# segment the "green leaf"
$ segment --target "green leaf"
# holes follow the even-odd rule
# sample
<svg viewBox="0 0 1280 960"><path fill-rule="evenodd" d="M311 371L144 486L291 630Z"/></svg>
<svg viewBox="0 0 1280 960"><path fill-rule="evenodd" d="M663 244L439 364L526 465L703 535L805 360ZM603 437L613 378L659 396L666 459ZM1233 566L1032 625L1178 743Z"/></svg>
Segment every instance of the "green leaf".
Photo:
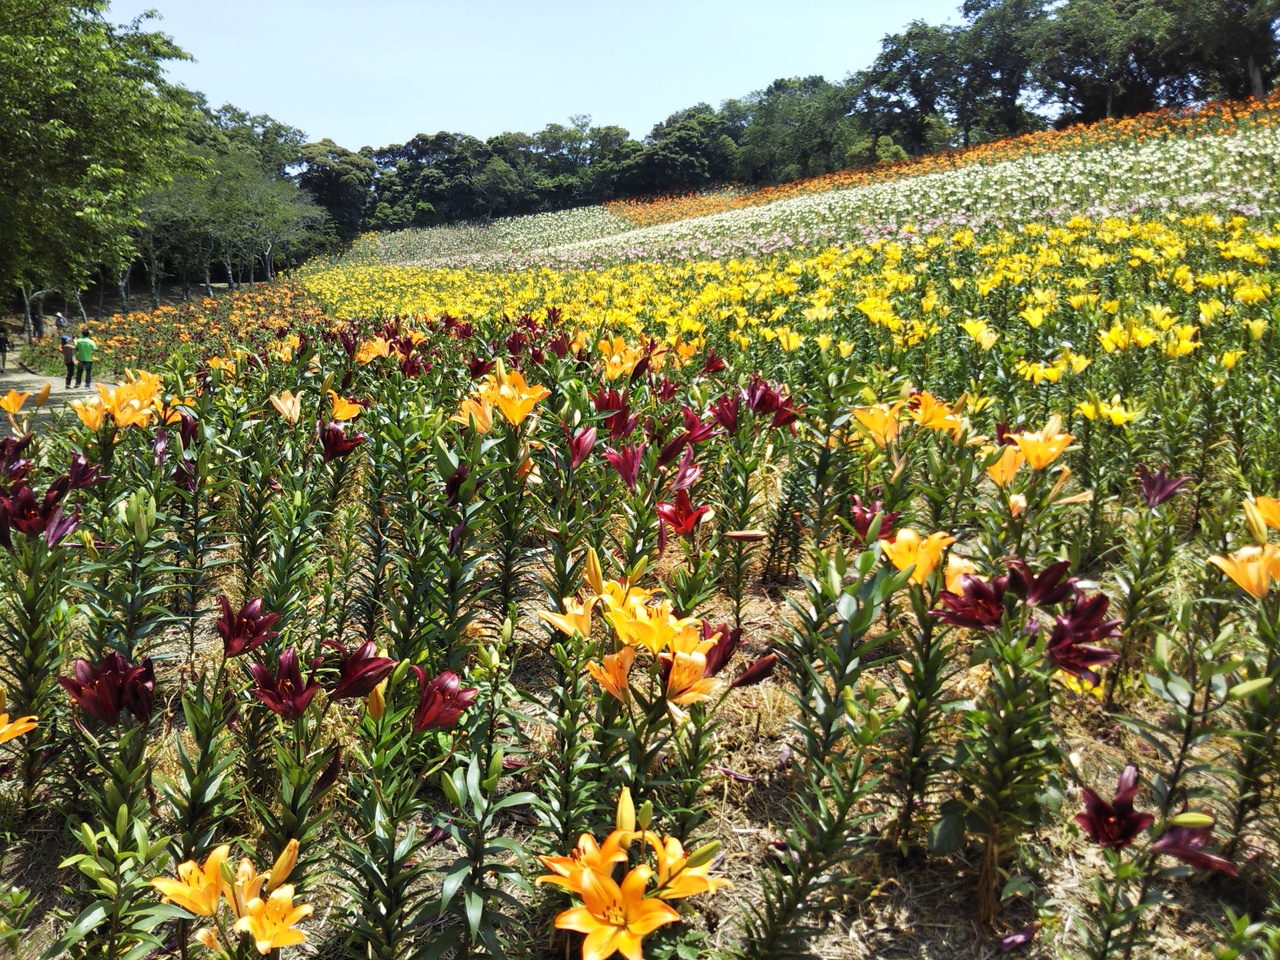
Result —
<svg viewBox="0 0 1280 960"><path fill-rule="evenodd" d="M963 808L958 805L944 812L930 828L928 836L928 849L931 854L942 856L949 854L958 848L962 842L965 834L965 817Z"/></svg>
<svg viewBox="0 0 1280 960"><path fill-rule="evenodd" d="M1255 679L1243 682L1230 688L1227 694L1227 700L1241 700L1266 687L1271 683L1272 677L1260 677Z"/></svg>

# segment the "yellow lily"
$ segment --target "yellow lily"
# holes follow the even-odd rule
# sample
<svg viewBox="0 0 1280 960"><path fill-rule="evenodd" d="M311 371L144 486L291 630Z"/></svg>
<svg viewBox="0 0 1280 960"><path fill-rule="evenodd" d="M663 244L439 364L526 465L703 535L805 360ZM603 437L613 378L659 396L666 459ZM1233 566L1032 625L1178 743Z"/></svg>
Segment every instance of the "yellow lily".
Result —
<svg viewBox="0 0 1280 960"><path fill-rule="evenodd" d="M229 845L221 845L210 853L202 867L194 861L187 861L179 865L177 869L179 879L155 878L150 883L162 894L164 902L172 902L198 916L212 917L216 914L219 900L224 886L221 870L230 850Z"/></svg>
<svg viewBox="0 0 1280 960"><path fill-rule="evenodd" d="M259 897L248 901L245 914L236 921L234 928L237 932L249 932L259 953L266 955L279 948L306 942L306 934L294 928L296 924L313 913L311 905L293 905L294 886L286 884L278 888L264 901Z"/></svg>
<svg viewBox="0 0 1280 960"><path fill-rule="evenodd" d="M592 610L597 598L591 597L583 603L571 598L565 598L561 601L567 613L560 614L545 610L536 612L536 616L567 635L572 636L575 631L586 637L590 637L592 622Z"/></svg>
<svg viewBox="0 0 1280 960"><path fill-rule="evenodd" d="M949 545L955 542L955 538L943 532L935 532L924 538L911 528L904 528L898 532L893 541L886 542L882 545L884 552L896 569L903 570L914 565L914 569L908 582L919 585L924 583L940 561L943 550Z"/></svg>

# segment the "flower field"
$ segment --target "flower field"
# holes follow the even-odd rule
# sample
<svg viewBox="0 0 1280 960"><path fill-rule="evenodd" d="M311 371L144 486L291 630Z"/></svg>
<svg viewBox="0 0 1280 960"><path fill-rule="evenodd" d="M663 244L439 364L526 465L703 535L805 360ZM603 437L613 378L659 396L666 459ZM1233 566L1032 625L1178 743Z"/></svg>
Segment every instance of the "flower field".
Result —
<svg viewBox="0 0 1280 960"><path fill-rule="evenodd" d="M0 949L18 957L696 957L1277 956L1280 747L1280 403L1275 135L1269 106L1210 121L1155 121L992 149L951 171L921 170L691 218L598 210L366 240L352 257L308 266L289 280L164 314L116 318L97 333L121 379L27 431L40 397L0 397L12 433L0 443L0 880Z"/></svg>

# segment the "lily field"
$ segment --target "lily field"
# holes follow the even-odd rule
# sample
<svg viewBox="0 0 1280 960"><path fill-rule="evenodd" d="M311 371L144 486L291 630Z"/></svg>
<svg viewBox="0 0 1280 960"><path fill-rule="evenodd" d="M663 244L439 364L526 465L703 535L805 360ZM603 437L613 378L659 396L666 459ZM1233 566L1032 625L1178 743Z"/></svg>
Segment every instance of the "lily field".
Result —
<svg viewBox="0 0 1280 960"><path fill-rule="evenodd" d="M49 395L0 397L10 428L0 458L0 957L151 958L744 957L1280 957L1280 405L1280 99L1140 117L754 191L736 188L462 226L365 236L346 254L227 296L85 324L114 383L35 420Z"/></svg>

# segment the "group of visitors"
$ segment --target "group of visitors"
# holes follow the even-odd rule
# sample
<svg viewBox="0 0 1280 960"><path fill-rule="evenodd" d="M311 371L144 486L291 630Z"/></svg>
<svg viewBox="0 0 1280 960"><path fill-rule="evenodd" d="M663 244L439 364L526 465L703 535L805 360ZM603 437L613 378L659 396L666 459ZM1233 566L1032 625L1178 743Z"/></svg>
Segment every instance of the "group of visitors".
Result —
<svg viewBox="0 0 1280 960"><path fill-rule="evenodd" d="M61 312L56 314L55 322L58 332L61 355L66 369L65 389L70 389L74 378L75 386L88 388L92 387L92 367L97 346L96 342L83 332L75 337L63 332L69 326L66 319ZM14 346L7 327L0 325L0 372L7 372L7 354Z"/></svg>

